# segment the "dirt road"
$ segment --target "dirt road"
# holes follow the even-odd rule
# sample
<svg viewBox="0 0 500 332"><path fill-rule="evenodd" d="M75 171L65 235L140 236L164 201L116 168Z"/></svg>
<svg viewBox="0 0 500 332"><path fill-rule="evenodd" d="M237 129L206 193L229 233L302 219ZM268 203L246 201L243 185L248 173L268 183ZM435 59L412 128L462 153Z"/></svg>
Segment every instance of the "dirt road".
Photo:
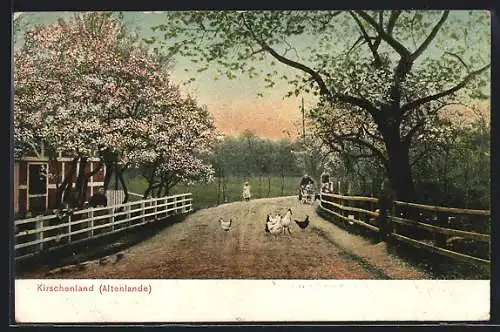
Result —
<svg viewBox="0 0 500 332"><path fill-rule="evenodd" d="M199 211L189 216L183 221L165 229L149 239L124 251L124 258L117 262L103 265L97 264L88 264L83 270L54 274L51 278L188 278L228 278L319 279L422 279L429 278L424 273L407 264L400 259L387 253L385 242L376 244L360 236L354 235L323 219L316 214L314 206L302 204L294 197L253 200L249 202L237 202ZM294 222L291 228L292 234L271 235L264 232L267 213L285 212L289 207L293 210L293 219L303 220L306 214L310 216L311 224L303 231ZM228 232L223 231L218 222L219 217L226 219L233 218L233 228Z"/></svg>

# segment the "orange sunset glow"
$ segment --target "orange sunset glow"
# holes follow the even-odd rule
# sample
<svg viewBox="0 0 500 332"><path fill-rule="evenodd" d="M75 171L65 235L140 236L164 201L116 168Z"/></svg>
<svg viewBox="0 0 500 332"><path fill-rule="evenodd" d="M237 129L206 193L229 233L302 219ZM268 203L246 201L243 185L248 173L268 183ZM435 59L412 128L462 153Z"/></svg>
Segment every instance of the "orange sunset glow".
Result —
<svg viewBox="0 0 500 332"><path fill-rule="evenodd" d="M272 139L278 139L288 137L287 131L292 138L296 136L297 126L301 120L300 103L293 99L268 99L264 100L260 99L253 102L246 100L236 100L229 102L219 104L207 105L214 118L217 128L227 135L236 136L248 129L255 133L256 135Z"/></svg>

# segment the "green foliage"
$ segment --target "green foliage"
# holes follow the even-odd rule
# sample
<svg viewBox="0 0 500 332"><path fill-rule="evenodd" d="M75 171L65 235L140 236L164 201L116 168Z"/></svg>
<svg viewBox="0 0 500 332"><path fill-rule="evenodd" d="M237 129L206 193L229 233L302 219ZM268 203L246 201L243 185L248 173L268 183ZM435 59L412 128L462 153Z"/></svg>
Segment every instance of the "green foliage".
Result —
<svg viewBox="0 0 500 332"><path fill-rule="evenodd" d="M416 136L437 135L434 129L439 125L438 114L443 105L455 102L468 103L471 97L486 97L489 89L490 36L488 12L484 11L359 11L241 11L181 12L173 13L169 23L156 28L170 36L164 41L172 52L192 58L203 66L216 66L220 74L232 79L245 72L251 77L262 76L267 87L272 87L277 80L284 79L291 87L287 95L311 94L319 97L319 108L308 116L315 122L316 136L334 151L353 154L353 158L376 158L379 164L384 166L400 198L413 199L413 188L409 156L419 149ZM279 72L278 62L296 70L294 76ZM265 63L260 72L255 71L255 62Z"/></svg>
<svg viewBox="0 0 500 332"><path fill-rule="evenodd" d="M300 177L285 177L283 183L281 178L273 175L271 178L247 177L229 177L226 181L226 197L228 203L241 200L243 181L248 181L251 187L251 191L253 199L282 196L292 196L297 194L298 185L300 181ZM193 203L194 209L199 209L216 206L218 201L217 185L214 183L198 183L193 185L179 184L171 189L171 194L191 192L193 195ZM145 191L147 184L143 178L128 174L126 180L129 185L130 192L141 193ZM268 196L268 179L270 182L270 191Z"/></svg>
<svg viewBox="0 0 500 332"><path fill-rule="evenodd" d="M216 170L216 176L235 176L242 177L265 176L300 176L302 171L299 167L294 156L291 151L295 143L285 139L278 141L274 141L255 136L252 132L248 131L237 137L226 137L222 143L216 149L210 159Z"/></svg>
<svg viewBox="0 0 500 332"><path fill-rule="evenodd" d="M468 126L452 128L448 133L446 141L441 144L426 158L421 160L414 165L414 173L417 190L420 201L441 205L471 208L476 209L490 209L491 205L490 131L490 125L484 118L480 117Z"/></svg>

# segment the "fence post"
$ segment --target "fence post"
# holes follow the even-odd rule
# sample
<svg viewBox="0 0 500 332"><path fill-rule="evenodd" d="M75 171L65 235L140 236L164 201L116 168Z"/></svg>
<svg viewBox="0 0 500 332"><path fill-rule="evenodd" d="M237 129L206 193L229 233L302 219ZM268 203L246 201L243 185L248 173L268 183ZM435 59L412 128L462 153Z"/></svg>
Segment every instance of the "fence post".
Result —
<svg viewBox="0 0 500 332"><path fill-rule="evenodd" d="M71 221L72 223L71 213L69 213L68 216L68 243L71 243Z"/></svg>
<svg viewBox="0 0 500 332"><path fill-rule="evenodd" d="M395 223L393 223L391 217L397 217L396 212L396 203L393 199L393 201L391 201L392 206L390 212L389 220L388 220L390 223L390 227L391 233L397 233L397 229L396 228Z"/></svg>
<svg viewBox="0 0 500 332"><path fill-rule="evenodd" d="M349 207L350 205L349 206L349 202L348 200L344 198L342 204L345 207ZM344 217L347 217L349 214L350 213L346 210L342 210Z"/></svg>
<svg viewBox="0 0 500 332"><path fill-rule="evenodd" d="M441 247L445 247L446 245L447 236L445 234L435 233L434 234L434 242L436 246ZM437 216L437 225L443 227L448 227L448 220L447 216L443 213L438 213Z"/></svg>
<svg viewBox="0 0 500 332"><path fill-rule="evenodd" d="M154 203L154 207L155 205L154 210L154 220L157 220L158 219L157 212L157 206L158 200L155 200Z"/></svg>
<svg viewBox="0 0 500 332"><path fill-rule="evenodd" d="M90 211L90 237L93 237L94 235L94 211L93 207Z"/></svg>
<svg viewBox="0 0 500 332"><path fill-rule="evenodd" d="M38 247L38 250L41 251L43 250L43 230L42 230L44 226L44 221L42 220L37 220L36 223L36 230L41 230L37 232L37 240L41 242L39 243Z"/></svg>
<svg viewBox="0 0 500 332"><path fill-rule="evenodd" d="M115 212L115 208L113 207L111 210L111 224L112 232L114 232L115 214L114 216Z"/></svg>
<svg viewBox="0 0 500 332"><path fill-rule="evenodd" d="M185 206L185 210L186 214L191 208L192 201L191 196L192 195L188 195L187 194L186 199L188 199L188 201L184 203L186 204Z"/></svg>
<svg viewBox="0 0 500 332"><path fill-rule="evenodd" d="M144 216L145 212L145 203L143 200L141 203L141 216L142 216ZM144 222L145 218L143 217L141 219L142 222Z"/></svg>
<svg viewBox="0 0 500 332"><path fill-rule="evenodd" d="M391 234L395 233L393 222L391 218L393 216L395 216L395 210L396 204L393 191L390 182L386 179L382 184L381 189L381 193L379 197L379 216L377 224L379 228L379 235L382 240L386 240L390 238Z"/></svg>
<svg viewBox="0 0 500 332"><path fill-rule="evenodd" d="M126 210L127 212L126 217L128 221L127 224L129 227L131 222L130 219L131 217L130 212L131 206L130 204L126 206Z"/></svg>
<svg viewBox="0 0 500 332"><path fill-rule="evenodd" d="M165 217L168 217L170 215L169 210L169 200L168 195L165 199L164 203L165 205Z"/></svg>

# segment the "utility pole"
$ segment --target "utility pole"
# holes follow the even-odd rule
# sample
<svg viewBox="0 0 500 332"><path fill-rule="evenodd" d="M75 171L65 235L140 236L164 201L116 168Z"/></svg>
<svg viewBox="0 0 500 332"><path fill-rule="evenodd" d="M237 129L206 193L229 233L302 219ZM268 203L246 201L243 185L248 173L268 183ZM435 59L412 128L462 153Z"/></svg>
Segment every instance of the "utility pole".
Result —
<svg viewBox="0 0 500 332"><path fill-rule="evenodd" d="M302 115L302 131L303 141L304 147L306 143L305 140L305 116L304 103L304 99L302 96L302 105L301 109Z"/></svg>
<svg viewBox="0 0 500 332"><path fill-rule="evenodd" d="M304 103L304 99L302 96L301 100L301 104L302 120L302 132L303 146L304 152L303 156L304 160L304 172L307 173L308 166L307 159L306 139L305 132L305 114Z"/></svg>

